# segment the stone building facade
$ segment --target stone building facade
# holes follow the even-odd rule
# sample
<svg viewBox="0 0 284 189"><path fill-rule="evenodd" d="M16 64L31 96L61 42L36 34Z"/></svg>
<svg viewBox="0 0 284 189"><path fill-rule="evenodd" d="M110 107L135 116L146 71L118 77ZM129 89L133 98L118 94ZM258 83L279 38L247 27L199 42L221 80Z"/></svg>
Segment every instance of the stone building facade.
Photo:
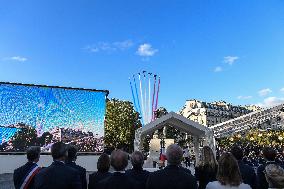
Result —
<svg viewBox="0 0 284 189"><path fill-rule="evenodd" d="M218 101L210 103L205 102L194 99L192 100L187 100L184 106L180 112L179 113L185 117L193 121L197 122L201 124L209 127L241 116L260 109L261 108L254 105L248 106L235 106L231 104L224 101Z"/></svg>

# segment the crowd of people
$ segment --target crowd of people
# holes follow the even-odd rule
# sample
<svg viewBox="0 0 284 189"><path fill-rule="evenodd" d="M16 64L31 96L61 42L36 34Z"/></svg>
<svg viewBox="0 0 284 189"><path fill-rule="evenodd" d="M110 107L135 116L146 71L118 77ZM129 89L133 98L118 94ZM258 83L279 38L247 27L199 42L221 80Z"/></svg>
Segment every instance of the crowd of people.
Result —
<svg viewBox="0 0 284 189"><path fill-rule="evenodd" d="M247 164L251 166L256 168L266 162L265 161L263 154L263 149L267 146L265 145L260 145L256 143L252 142L240 142L236 143L239 147L243 149L243 161ZM276 156L275 161L280 164L283 164L284 166L284 155L283 151L284 151L283 145L278 144L276 145L270 145L270 147L274 149L276 154ZM217 147L217 157L220 153L221 154L226 151L230 150L231 147L229 146L224 146L220 145L218 149Z"/></svg>
<svg viewBox="0 0 284 189"><path fill-rule="evenodd" d="M264 161L256 170L244 161L244 150L239 146L234 146L227 151L222 153L217 161L211 148L207 146L203 147L201 151L200 158L195 167L195 174L193 175L190 170L182 166L183 156L183 150L177 144L173 144L168 147L166 151L167 166L157 171L151 173L143 169L144 157L141 152L136 151L129 155L122 150L118 149L113 150L110 156L102 153L97 162L97 171L89 175L89 181L87 184L86 173L86 169L76 164L77 152L77 148L71 145L67 145L62 142L56 142L51 148L51 154L53 158L53 162L49 167L41 168L37 164L40 158L40 147L30 147L27 151L27 163L14 171L14 184L16 189L114 189L155 189L159 188L168 189L248 189L263 189L284 188L284 171L282 164L275 162L277 153L274 148L266 147L262 150ZM129 157L132 165L132 169L127 170ZM114 171L110 171L111 166Z"/></svg>

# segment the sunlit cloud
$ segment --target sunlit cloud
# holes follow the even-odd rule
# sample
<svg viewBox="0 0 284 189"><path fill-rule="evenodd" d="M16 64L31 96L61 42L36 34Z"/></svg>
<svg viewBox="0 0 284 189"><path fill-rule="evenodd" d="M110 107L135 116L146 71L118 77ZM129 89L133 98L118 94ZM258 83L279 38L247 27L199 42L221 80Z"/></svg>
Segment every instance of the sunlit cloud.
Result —
<svg viewBox="0 0 284 189"><path fill-rule="evenodd" d="M141 44L138 48L137 52L136 52L139 56L148 57L154 56L158 51L158 49L154 49L151 44L147 43L143 43L145 44Z"/></svg>
<svg viewBox="0 0 284 189"><path fill-rule="evenodd" d="M224 57L224 62L230 65L234 65L232 64L236 63L234 62L240 58L237 56L228 56Z"/></svg>
<svg viewBox="0 0 284 189"><path fill-rule="evenodd" d="M266 96L271 93L272 93L272 90L270 88L267 88L263 89L259 91L258 92L259 96Z"/></svg>
<svg viewBox="0 0 284 189"><path fill-rule="evenodd" d="M133 40L124 40L124 41L106 42L99 42L91 45L87 45L84 49L92 53L96 53L104 51L108 52L119 51L123 51L128 49L132 47L135 44L131 41Z"/></svg>

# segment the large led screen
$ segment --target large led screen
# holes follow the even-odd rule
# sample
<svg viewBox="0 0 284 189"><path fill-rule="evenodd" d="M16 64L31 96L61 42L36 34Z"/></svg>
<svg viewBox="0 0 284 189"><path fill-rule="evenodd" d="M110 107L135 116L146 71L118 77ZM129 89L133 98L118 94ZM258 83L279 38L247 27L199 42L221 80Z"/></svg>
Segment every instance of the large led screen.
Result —
<svg viewBox="0 0 284 189"><path fill-rule="evenodd" d="M90 152L99 153L103 152L104 138L104 123L106 107L106 98L108 91L55 87L7 83L0 83L0 152L24 152L28 146L35 145L40 145L43 152L49 152L52 144L58 141L62 141L68 144L75 144L81 152Z"/></svg>

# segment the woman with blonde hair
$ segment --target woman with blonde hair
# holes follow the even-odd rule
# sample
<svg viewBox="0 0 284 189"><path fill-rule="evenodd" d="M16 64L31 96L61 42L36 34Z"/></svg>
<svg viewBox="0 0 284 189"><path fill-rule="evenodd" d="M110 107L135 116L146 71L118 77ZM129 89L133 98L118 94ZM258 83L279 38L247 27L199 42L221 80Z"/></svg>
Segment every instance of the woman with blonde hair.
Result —
<svg viewBox="0 0 284 189"><path fill-rule="evenodd" d="M219 164L216 179L217 177L217 181L207 183L206 189L251 189L250 185L245 184L242 182L242 178L240 172L237 161L231 153L227 152L223 154L222 155L219 160Z"/></svg>
<svg viewBox="0 0 284 189"><path fill-rule="evenodd" d="M201 154L200 161L195 169L195 176L197 180L199 183L199 189L205 189L208 183L216 180L216 176L218 165L213 152L211 148L208 146L204 146L201 152Z"/></svg>

